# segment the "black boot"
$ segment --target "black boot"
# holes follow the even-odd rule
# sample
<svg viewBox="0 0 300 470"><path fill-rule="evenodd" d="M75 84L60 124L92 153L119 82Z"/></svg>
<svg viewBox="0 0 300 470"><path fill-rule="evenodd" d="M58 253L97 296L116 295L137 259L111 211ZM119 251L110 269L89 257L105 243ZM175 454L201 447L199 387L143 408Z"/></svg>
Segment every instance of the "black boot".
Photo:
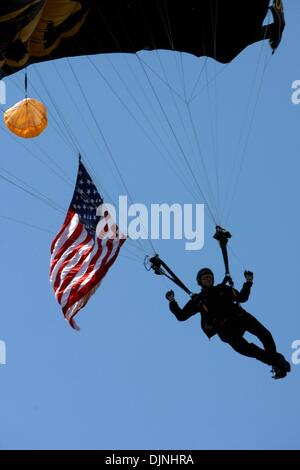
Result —
<svg viewBox="0 0 300 470"><path fill-rule="evenodd" d="M277 353L277 356L275 364L273 364L272 372L273 374L273 378L276 379L284 378L291 369L291 367L289 363L284 357L282 354Z"/></svg>

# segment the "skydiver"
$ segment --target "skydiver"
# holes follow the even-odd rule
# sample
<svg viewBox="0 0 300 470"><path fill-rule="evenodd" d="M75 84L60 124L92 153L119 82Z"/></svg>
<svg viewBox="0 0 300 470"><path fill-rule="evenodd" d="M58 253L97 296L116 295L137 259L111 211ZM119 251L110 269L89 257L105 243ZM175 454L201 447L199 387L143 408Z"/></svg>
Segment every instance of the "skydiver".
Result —
<svg viewBox="0 0 300 470"><path fill-rule="evenodd" d="M275 343L271 334L256 318L242 308L239 304L248 300L253 282L253 273L245 270L244 275L246 280L240 292L232 287L232 280L230 276L225 276L223 282L214 286L214 273L208 268L202 268L197 275L197 282L202 288L200 293L194 294L189 302L181 309L175 299L174 292L171 290L166 293L166 297L169 302L169 308L179 321L185 321L193 315L197 313L201 313L201 327L205 334L210 338L217 334L222 341L229 344L233 349L243 355L255 358L260 361L271 366L275 379L284 378L291 369L289 362L285 359L283 355L277 352ZM253 343L249 343L243 336L247 331L257 337L263 345L264 349L258 346Z"/></svg>

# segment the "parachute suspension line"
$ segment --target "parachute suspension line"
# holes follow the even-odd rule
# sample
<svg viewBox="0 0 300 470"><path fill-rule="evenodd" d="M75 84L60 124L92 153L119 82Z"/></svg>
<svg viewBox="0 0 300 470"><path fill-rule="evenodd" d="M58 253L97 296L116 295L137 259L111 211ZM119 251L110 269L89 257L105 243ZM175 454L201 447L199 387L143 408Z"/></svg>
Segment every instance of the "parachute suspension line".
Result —
<svg viewBox="0 0 300 470"><path fill-rule="evenodd" d="M198 160L195 155L194 149L193 149L191 141L189 137L185 123L181 113L178 107L177 102L171 90L171 87L169 87L170 95L177 113L182 127L185 133L187 141L188 141L190 148L191 154L194 155L194 159L197 166L198 166ZM158 51L156 51L159 63L166 80L168 80L165 69L159 55ZM182 160L180 159L180 163L182 163ZM199 172L201 175L201 172L199 168ZM196 200L199 198L197 197L194 199ZM175 54L174 57L175 59ZM179 157L180 158L180 154Z"/></svg>
<svg viewBox="0 0 300 470"><path fill-rule="evenodd" d="M91 61L93 66L106 84L121 103L129 114L148 139L156 149L162 154L161 150L158 147L144 126L139 122L134 113L131 111L126 103L114 89L106 78L101 72L95 64ZM111 66L118 77L123 84L127 92L130 96L149 125L150 125L151 129L161 143L165 150L170 154L167 147L158 133L150 119L145 112L145 111L129 88L125 81L112 62L107 58ZM152 108L154 112L154 108L151 103L147 98L147 96L140 84L139 84L142 91L149 104ZM138 82L136 74L131 70L135 80ZM158 115L155 112L157 120L161 122ZM127 61L127 65L130 69L130 67ZM161 128L163 127L161 123Z"/></svg>
<svg viewBox="0 0 300 470"><path fill-rule="evenodd" d="M63 180L68 184L71 182L67 180L67 175L63 176L61 175L64 173L62 169L50 155L41 147L37 141L35 141L34 146L36 147L40 147L41 151L41 154L45 156L49 161L59 172L59 173L50 166L43 160L29 149L30 142L26 141L26 145L23 139L22 141L16 141L23 146L30 155L36 159L45 166L53 173ZM27 72L27 67L25 70L25 77L24 81L25 89L25 97L27 98L28 83ZM43 101L39 94L31 82L31 87L35 92L41 101ZM20 89L20 87L12 80L13 85ZM52 126L52 120L51 123Z"/></svg>
<svg viewBox="0 0 300 470"><path fill-rule="evenodd" d="M174 166L175 165L168 162L168 163L172 169L178 176L179 173L179 178L183 183L190 193L192 192L190 183L186 183L183 179L181 172L180 174ZM122 50L113 34L111 32L111 35L118 48L119 48L121 52ZM152 42L155 48L155 45L151 32L148 27L149 36L151 37ZM105 19L98 5L98 11L103 19L105 20ZM137 56L137 53L136 55L140 63L144 63L141 58ZM109 25L106 20L105 22L110 32L110 30ZM169 33L168 36L171 42L172 42L171 36ZM171 88L168 82L167 80L167 85L170 89ZM169 159L172 161L170 162L174 161L174 157ZM195 200L199 199L195 195L194 195ZM159 76L158 76L160 80L164 81ZM108 85L111 89L111 86L109 82ZM128 106L124 105L127 109L128 111ZM170 156L170 153L168 149L167 151ZM104 79L107 84L107 81L104 77ZM145 21L148 19L144 17ZM100 71L101 75L103 79L103 76ZM177 94L174 90L172 91ZM114 90L112 91L116 94ZM130 39L129 34L128 37ZM120 101L120 97L118 97L119 99Z"/></svg>
<svg viewBox="0 0 300 470"><path fill-rule="evenodd" d="M105 82L119 100L135 121L141 127L148 138L163 157L163 158L167 160L161 151L153 141L149 135L137 120L133 113L129 109L127 105L115 91L109 82L99 70L93 62L91 61L94 67ZM181 173L177 171L172 163L173 158L171 157L169 149L168 149L163 142L163 146L167 152L170 157L170 162L168 162L169 165L182 182L183 184L190 193L194 193L191 191L190 184L184 181L184 179L181 174ZM117 40L110 29L109 25L101 11L98 4L97 9L98 13L104 21L117 47L119 48L120 52L122 52L122 49L119 44ZM150 30L148 29L149 34L151 37L152 42L155 46L153 38ZM131 36L127 35L129 41ZM98 41L96 37L95 39L96 43ZM198 198L194 196L195 200ZM163 128L163 126L160 127ZM160 78L161 81L161 77Z"/></svg>
<svg viewBox="0 0 300 470"><path fill-rule="evenodd" d="M43 82L44 86L49 97L60 120L65 130L65 134L68 138L69 140L70 146L76 155L80 155L84 156L85 160L88 161L88 159L83 148L82 147L79 141L61 112L59 107L57 103ZM74 102L72 99L72 103L74 104ZM62 77L58 74L60 78ZM62 83L64 84L63 80ZM81 115L81 113L78 114Z"/></svg>
<svg viewBox="0 0 300 470"><path fill-rule="evenodd" d="M39 200L48 206L55 210L59 212L64 213L63 209L55 203L51 203L53 202L46 196L42 195L37 190L34 194L34 192L24 187L5 176L0 174L0 178L3 180L16 187L22 191L30 195L36 199ZM26 186L28 186L27 184L23 182ZM14 177L14 178L18 180L18 178Z"/></svg>
<svg viewBox="0 0 300 470"><path fill-rule="evenodd" d="M222 64L222 68L210 79L209 79L207 84L206 84L195 94L190 98L189 103L196 100L207 88L208 84L209 85L218 77L227 69L229 64Z"/></svg>
<svg viewBox="0 0 300 470"><path fill-rule="evenodd" d="M27 99L28 83L27 70L27 66L25 69L25 77L24 81L25 93L25 99Z"/></svg>
<svg viewBox="0 0 300 470"><path fill-rule="evenodd" d="M199 173L203 173L207 182L207 187L208 185L207 191L209 192L210 196L210 201L214 208L214 213L215 213L217 217L219 217L218 212L211 185L204 159L202 150L200 144L200 143L193 116L191 111L190 106L187 102L186 104L187 110L190 122L191 122L192 129L195 140L200 158L200 160L202 168L202 172ZM214 217L214 222L216 222Z"/></svg>
<svg viewBox="0 0 300 470"><path fill-rule="evenodd" d="M190 120L192 122L195 141L196 141L199 154L200 152L202 166L208 184L208 188L210 195L210 199L212 202L212 206L214 206L214 211L217 215L216 207L214 201L213 192L211 188L202 152L200 146L199 140L197 134L195 130L195 125L191 114L191 110L188 108ZM166 2L164 0L165 14L162 11L161 7L158 4L158 6L165 30L169 39L170 45L174 51L174 43L172 38L172 34L171 27L169 20L168 9ZM187 98L186 85L184 73L183 60L183 53L180 53L180 68L179 77L181 77L184 96L184 101L187 106ZM175 138L176 135L167 116L162 107L162 105L156 92L155 95L171 129L171 130ZM177 144L184 155L183 149L176 137ZM185 131L188 142L189 140L188 135L185 127L183 123L183 128ZM195 158L196 165L199 169L198 163L198 159ZM165 75L164 69L160 60L161 67ZM202 188L200 193L204 196ZM150 84L153 91L154 88L150 82ZM181 122L183 121L179 112ZM149 77L147 74L148 81L150 81ZM185 160L187 163L187 159L185 155ZM203 172L199 171L200 175ZM210 205L207 204L208 208ZM174 97L172 96L172 97L174 101ZM176 109L178 109L176 105ZM145 74L145 68L144 71Z"/></svg>
<svg viewBox="0 0 300 470"><path fill-rule="evenodd" d="M153 270L156 275L163 275L169 279L188 294L191 298L193 294L177 276L168 266L163 260L161 260L158 254L154 254L156 255L152 257L146 256L144 260L144 265L147 271Z"/></svg>
<svg viewBox="0 0 300 470"><path fill-rule="evenodd" d="M65 126L67 133L69 130L69 129L67 125L64 120L62 122ZM127 245L125 247L126 252L129 251L130 253L130 250L127 243ZM45 86L44 84L44 86L50 98L51 100L52 98L49 92ZM107 191L104 192L109 196L109 197L112 202L113 200L112 198ZM57 110L59 116L61 116L61 113L60 115L59 110ZM104 189L103 185L101 183L101 188ZM88 160L86 156L85 155L85 160ZM58 74L60 78L61 78L60 74ZM62 80L63 84L65 83ZM145 252L144 250L141 251ZM81 114L80 112L79 114ZM137 248L136 246L135 248Z"/></svg>
<svg viewBox="0 0 300 470"><path fill-rule="evenodd" d="M182 175L176 168L173 163L174 159L174 156L171 156L170 151L161 138L148 117L147 117L143 109L142 113L146 118L154 132L157 136L163 147L169 156L171 160L169 162L163 153L158 147L149 134L142 125L138 122L136 117L134 113L130 111L129 107L127 105L117 92L113 88L108 80L104 76L95 64L89 59L94 67L107 85L118 99L127 111L137 124L142 130L153 145L167 162L171 169L179 178L189 193L193 194L189 183L185 181ZM100 10L99 6L97 6L98 13L100 14L106 25L116 45L122 53L122 49L119 44L117 40L110 29L109 25L104 16ZM144 63L145 65L149 67L156 76L166 85L170 88L170 85L167 80L165 82L148 64ZM128 86L124 80L116 70L111 61L107 58L116 72L122 82L128 91ZM140 85L141 90L149 103L148 98L142 86ZM150 36L154 47L156 47L150 30L148 30ZM150 107L152 107L155 115L156 113L154 106L150 101ZM174 93L181 99L182 99L180 95L173 89L173 93ZM134 96L134 101L141 110L141 108ZM156 122L160 120L160 116L156 117ZM165 133L168 139L170 134ZM193 197L197 200L197 195L196 197L194 193ZM127 36L130 42L130 37L128 34ZM130 97L133 94L129 91ZM132 72L136 80L136 75ZM163 129L163 125L161 125L160 129ZM98 40L96 37L95 39L96 43Z"/></svg>
<svg viewBox="0 0 300 470"><path fill-rule="evenodd" d="M82 122L86 128L97 148L100 154L102 153L102 149L101 149L97 140L92 133L87 125L85 121L82 117L82 113L76 103L76 100L73 100L69 90L66 86L64 81L56 65L57 64L51 64L53 65L56 72L61 81L61 82L69 97L71 102L74 106L77 112L80 117ZM102 183L101 181L100 184L102 190L106 197L107 196L113 203L113 199ZM85 161L90 163L89 159L85 153L86 152L78 151L80 155L84 156ZM78 147L80 147L79 141L78 143ZM66 129L68 133L68 126ZM92 172L95 173L95 171Z"/></svg>
<svg viewBox="0 0 300 470"><path fill-rule="evenodd" d="M51 207L62 212L63 211L62 207L58 205L55 201L42 193L31 185L14 175L10 172L2 167L0 167L0 170L5 173L11 178L24 186L21 187L25 188L27 187L31 194L32 196L35 192L37 198L41 199L41 198ZM12 182L12 184L13 184L12 180L6 177L8 182Z"/></svg>
<svg viewBox="0 0 300 470"><path fill-rule="evenodd" d="M139 60L139 61L148 81L153 93L157 100L161 110L168 124L176 142L178 146L186 164L189 170L193 180L207 206L210 215L213 221L215 222L215 218L213 213L201 188L197 180L182 146L179 141L174 130L172 125L164 109L153 85L141 61ZM138 54L136 54L138 59L139 59L139 58Z"/></svg>
<svg viewBox="0 0 300 470"><path fill-rule="evenodd" d="M218 141L219 143L218 133L218 109L216 73L214 76L212 83L213 84L214 98L212 98L210 92L210 88L208 84L208 79L207 68L206 73L207 92L210 121L211 132L212 140L213 157L215 170L216 188L216 203L218 210L219 221L221 222L221 212L220 191L220 178L218 166L219 166ZM214 69L216 65L214 61Z"/></svg>
<svg viewBox="0 0 300 470"><path fill-rule="evenodd" d="M44 80L41 80L42 84L44 87L50 99L54 105L54 106L59 117L61 117L62 123L63 124L65 128L67 133L69 133L69 128L67 124L63 118L62 120L62 116L58 108L56 110L56 105L49 91L43 81ZM130 253L130 249L128 245L126 245L124 249L125 249L125 251ZM65 210L61 209L61 212L64 213L64 211ZM135 253L131 253L131 255L135 256ZM69 183L73 186L73 182ZM60 77L60 78L62 77L58 74ZM111 196L110 199L112 200ZM138 259L140 259L136 257L138 256L135 257ZM87 159L86 156L85 159ZM103 185L100 186L103 187ZM71 136L71 133L70 134ZM107 194L107 191L106 192ZM144 250L143 251L144 253ZM124 257L124 254L123 255Z"/></svg>
<svg viewBox="0 0 300 470"><path fill-rule="evenodd" d="M214 36L213 40L214 46L214 55L216 59L217 53L217 26L218 8L218 0L215 0L215 20L213 24L213 17L212 20L213 25L212 29Z"/></svg>
<svg viewBox="0 0 300 470"><path fill-rule="evenodd" d="M202 74L207 65L208 59L206 56L203 61L203 63L197 78L193 86L192 90L190 94L190 96L187 101L188 103L189 104L192 100L193 102L193 97L196 90L202 77Z"/></svg>
<svg viewBox="0 0 300 470"><path fill-rule="evenodd" d="M11 184L28 193L37 199L43 202L47 205L64 214L64 209L51 199L44 195L40 192L19 178L13 175L9 172L3 168L1 169L17 181L23 184L23 186L18 185L8 178L3 176L4 179ZM40 162L45 166L53 173L69 185L73 187L73 182L69 179L65 178L61 173L57 173L54 169L50 167L47 163L34 153L25 145L23 141L17 141L17 144L22 145L29 154ZM49 160L61 170L61 169L51 157L42 149L41 153L47 156ZM10 138L12 138L11 134L8 134ZM39 144L36 141L35 146ZM1 127L0 129L5 132ZM29 188L29 190L25 188ZM64 173L63 171L60 172Z"/></svg>
<svg viewBox="0 0 300 470"><path fill-rule="evenodd" d="M184 102L184 99L177 90L173 88L168 80L169 79L163 79L153 67L152 67L145 61L140 56L140 60L144 65L145 67L149 69L154 76L159 80L167 87L168 87L171 92L179 99L183 102ZM157 52L158 52L156 49L154 50ZM137 53L135 53L135 55L136 57Z"/></svg>
<svg viewBox="0 0 300 470"><path fill-rule="evenodd" d="M168 11L168 7L166 3L166 0L163 1L165 10L165 15L163 12L160 6L159 2L157 2L157 6L163 23L165 30L169 40L169 42L173 51L175 50L174 41L173 41L171 25Z"/></svg>
<svg viewBox="0 0 300 470"><path fill-rule="evenodd" d="M225 221L227 225L237 189L239 180L245 160L246 152L252 129L256 110L262 87L262 84L266 68L266 58L265 63L258 88L255 93L255 84L259 77L259 69L265 46L265 40L267 36L268 30L266 27L264 31L264 36L259 49L259 53L249 92L245 111L239 133L231 172L229 173L233 175L228 181L227 185L230 190L226 191L227 197L224 202L222 213L226 212ZM244 142L244 146L240 153L240 148L242 147L243 133L244 127L247 127L247 133ZM251 113L251 109L252 95L255 95L255 104ZM246 122L249 115L250 115L250 119L248 125L246 126ZM240 154L238 159L239 152Z"/></svg>
<svg viewBox="0 0 300 470"><path fill-rule="evenodd" d="M72 145L71 146L77 155L78 154L83 155L86 161L88 161L88 159L80 145L80 144L67 122L60 111L56 101L55 100L52 96L39 72L38 74L39 78L48 96L51 101L58 116L62 123L65 130L66 135L68 136ZM73 140L77 145L77 147L73 145ZM57 73L61 80L61 77L59 73L58 73L56 68ZM73 186L73 184L71 181L71 185ZM103 186L101 183L101 187L103 188ZM73 100L71 100L73 103L74 104ZM62 82L64 84L63 79Z"/></svg>
<svg viewBox="0 0 300 470"><path fill-rule="evenodd" d="M49 124L55 128L55 127L53 124L53 122L55 122L57 126L56 132L66 143L66 144L72 148L73 148L71 144L70 146L70 142L72 145L72 140L68 141L65 136L62 132L57 120L53 114L48 110L49 113L52 117ZM44 100L40 97L40 94L34 86L31 80L31 87L34 91L35 92L37 97L42 101ZM12 80L11 79L11 83L17 88L20 89L20 86ZM37 71L35 67L34 66L33 71L34 69L37 75ZM46 92L47 90L47 89L45 85L42 86L45 88ZM47 93L49 97L49 93L47 91Z"/></svg>
<svg viewBox="0 0 300 470"><path fill-rule="evenodd" d="M215 0L215 18L213 15L213 10L211 10L211 19L213 36L214 54L215 59L214 63L216 62L217 52L217 23L218 9L218 5L217 0ZM192 92L190 99L189 98L189 102L193 100L196 97L193 97L194 92L193 94ZM217 74L215 74L212 79L212 80L215 84ZM209 87L208 86L208 83L207 83L205 88ZM198 93L197 97L199 95ZM206 59L207 61L207 56Z"/></svg>
<svg viewBox="0 0 300 470"><path fill-rule="evenodd" d="M164 83L166 83L169 90L172 101L177 112L183 129L192 151L193 152L191 143L182 117L179 111L177 103L174 97L174 90L171 86L169 81L159 53L156 46L155 42L151 34L151 32L149 29L149 33L151 36L152 42L157 58L159 64L161 68L164 78ZM169 20L167 5L165 4L166 13L164 16L161 9L159 4L157 4L162 20L162 21L172 49L174 50L174 45ZM175 134L167 115L167 114L163 108L161 100L160 100L150 79L149 74L145 73L145 68L141 67L143 71L144 75L146 75L147 79L152 91L154 94L158 103L169 128L174 136ZM144 63L137 53L136 54L139 64ZM178 145L179 141L176 142L181 154L182 154L182 146ZM176 60L177 54L172 55L175 59L175 63L178 67ZM185 100L177 93L175 94L185 102ZM178 68L179 79L182 77ZM185 86L183 77L183 84L182 89ZM179 154L180 162L182 161ZM174 157L173 155L172 161L174 161ZM167 21L165 18L166 15ZM198 199L196 196L196 200Z"/></svg>
<svg viewBox="0 0 300 470"><path fill-rule="evenodd" d="M56 234L55 232L36 225L14 218L0 214L0 218L10 221L23 226L49 234L54 237ZM132 256L125 255L123 251L119 254L124 258L129 259L129 260L137 263L140 264L140 259L139 257L134 255L134 253L131 254Z"/></svg>
<svg viewBox="0 0 300 470"><path fill-rule="evenodd" d="M195 131L195 127L194 122L189 108L189 116L193 126L194 137L197 144L198 152L200 153L202 166L208 185L208 190L210 194L210 198L211 204L207 204L207 206L214 206L214 211L216 215L217 213L212 190L210 184L205 164L198 137ZM165 30L169 39L170 45L174 51L174 42L172 36L171 26L169 21L168 8L166 3L164 0L165 14L164 14L159 4L158 6ZM184 103L187 105L188 98L187 100L186 84L184 72L183 61L183 54L181 51L180 56L180 66L179 77L181 77L183 93L184 95ZM188 141L191 147L191 143L189 139L187 131L182 119L181 115L178 110L173 94L172 98L177 111ZM174 136L176 135L170 123L169 119L167 119L169 126ZM159 61L162 69L166 80L167 80L164 68L160 59ZM196 166L198 167L200 175L202 174L201 170L199 169L198 160L199 159L195 158ZM182 153L184 153L182 147L179 143L176 138L177 143ZM158 100L160 106L164 113L166 118L167 116L163 109L160 100ZM204 191L201 189L200 191L203 196ZM157 100L159 96L155 93ZM148 82L150 77L147 74ZM154 88L151 83L152 90ZM157 54L159 58L159 55L156 49ZM186 162L187 160L186 156L185 158ZM193 155L193 149L192 152Z"/></svg>
<svg viewBox="0 0 300 470"><path fill-rule="evenodd" d="M56 72L59 77L64 88L69 97L77 112L80 117L83 124L86 128L92 139L100 154L102 153L102 151L97 140L94 136L89 127L86 123L84 119L82 117L82 113L77 104L76 100L73 100L69 90L66 86L64 80L63 80L60 72L57 67L55 63L53 63ZM113 199L109 192L105 189L105 188L101 181L100 184L102 190L107 197L113 202ZM89 160L86 155L83 154L86 161L90 163ZM93 173L95 174L95 172L93 169Z"/></svg>
<svg viewBox="0 0 300 470"><path fill-rule="evenodd" d="M184 98L184 101L186 104L187 100L187 95L186 84L185 73L183 63L183 53L181 52L179 53L180 61L180 68L182 80L182 86Z"/></svg>
<svg viewBox="0 0 300 470"><path fill-rule="evenodd" d="M96 118L94 113L89 102L85 93L80 83L70 62L69 64L75 79L84 99L87 106L91 114L93 120L97 128L102 139L109 156L112 162L120 180L129 198L132 205L134 206L133 198L130 193L123 177L118 166L111 149ZM150 238L148 241L154 253L155 252L155 248ZM139 240L138 241L141 249L145 252Z"/></svg>
<svg viewBox="0 0 300 470"><path fill-rule="evenodd" d="M158 6L165 29L171 46L173 50L175 49L174 44L168 12L168 8L165 0L164 2L165 10L165 16L159 6ZM186 87L186 83L183 64L183 53L181 52L179 53L180 61L180 69L178 74L181 79L185 106L188 101ZM173 95L171 95L175 106L177 111L188 141L191 149L191 154L194 155L194 151L190 140L184 123L180 111L179 113L178 107ZM201 151L199 142L196 137L197 147L198 145L198 151L201 155L202 165L209 186L209 181ZM194 159L200 175L203 174L199 167L198 160L195 156ZM162 69L166 80L168 81L164 68L160 59L159 61ZM213 201L213 193L209 187L210 196L210 200ZM177 55L174 56L176 64L176 59ZM205 191L201 190L201 194ZM157 50L156 51L159 57ZM214 206L214 210L216 209ZM195 131L194 136L195 138Z"/></svg>
<svg viewBox="0 0 300 470"><path fill-rule="evenodd" d="M206 74L206 84L208 93L209 107L210 111L211 129L213 145L213 153L215 169L217 192L216 190L217 207L220 212L221 207L220 196L220 180L218 166L219 166L218 137L218 102L217 91L216 68L216 59L214 62L214 70L215 72L213 76L214 104L215 104L213 109L210 93L210 89L208 85L208 78L207 69L205 70ZM215 0L214 11L214 16L213 14L213 10L211 10L211 18L213 39L214 51L214 57L217 58L217 29L218 7L218 2L219 1ZM214 110L213 120L212 118L212 110ZM221 221L221 216L219 211L219 220Z"/></svg>
<svg viewBox="0 0 300 470"><path fill-rule="evenodd" d="M167 162L171 169L181 181L186 188L190 193L192 192L188 184L177 170L175 166L171 164L172 158L169 148L167 147L155 128L147 115L132 93L128 88L127 84L123 83L128 92L138 107L149 124L154 134L155 134L165 151L169 155L169 160L164 154L147 131L143 125L139 122L134 114L130 109L126 103L114 89L106 78L93 61L89 59L91 63L95 69L102 79L124 107L128 113L136 123L154 147L165 160ZM112 66L115 72L119 77L122 82L125 82L122 78L119 73L112 64Z"/></svg>
<svg viewBox="0 0 300 470"><path fill-rule="evenodd" d="M91 109L89 105L89 103L81 87L77 77L74 70L71 65L69 60L68 59L69 66L75 79L77 83L77 85L84 99L92 117L95 123L96 121L94 114ZM108 148L108 145L103 137L104 137L101 131L100 130L100 135L102 135L102 139L105 144L106 144L106 148ZM142 247L140 241L137 242L140 246L140 251L141 251L145 253L145 251ZM149 241L150 244L152 248L152 250L155 254L155 250L153 245L151 241ZM124 249L125 250L130 252L128 245L127 243ZM100 73L99 71L93 63L94 62L90 61L96 70ZM106 81L105 77L101 74L102 78L109 84L110 83ZM136 255L136 257L139 262L139 259ZM109 154L111 154L110 150L109 149ZM110 196L110 200L114 200L111 198ZM137 248L136 244L134 248ZM132 253L130 254L134 255L136 254ZM99 132L99 129L97 125L98 130ZM103 185L100 186L103 187Z"/></svg>
<svg viewBox="0 0 300 470"><path fill-rule="evenodd" d="M229 219L233 203L236 193L240 176L245 162L246 154L254 122L255 115L262 89L266 70L269 63L265 61L256 96L255 102L252 111L248 128L243 147L241 153L238 168L236 172L235 178L231 187L232 188L231 195L228 207L226 216L225 221L227 223Z"/></svg>
<svg viewBox="0 0 300 470"><path fill-rule="evenodd" d="M158 150L159 152L167 162L173 171L179 178L188 191L189 193L193 193L190 186L190 183L186 182L185 181L182 175L176 168L173 163L175 157L170 155L170 151L163 142L163 146L167 152L170 157L170 163L168 160L163 154L159 148ZM97 68L99 74L113 92L122 103L134 120L137 121L134 115L128 108L128 107L116 92L108 81ZM181 100L182 98L169 84L168 80L164 81L151 67L140 58L137 59L140 61L147 67L166 85L170 88L172 88L173 93L177 95ZM104 17L98 5L97 7L98 12L101 16L101 17L105 22L109 31L110 31L112 37L117 46L122 53L122 50L117 40L112 33L107 22ZM143 127L143 131L150 140L157 150L157 145L153 141L146 130ZM148 30L149 34L151 36L152 44L154 41L150 30ZM194 193L193 197L197 200L198 199ZM147 98L147 96L143 89L143 93ZM142 125L138 122L139 128ZM128 34L128 38L130 41L130 37ZM92 65L96 68L95 64ZM153 108L152 102L151 104L152 108ZM160 142L161 140L160 136L159 138ZM123 83L125 81L122 79ZM154 132L158 135L156 131ZM97 41L97 38L94 39ZM163 126L160 127L163 129ZM168 134L166 134L168 137L169 138ZM171 40L170 35L169 38ZM156 120L160 120L159 118ZM153 128L153 124L151 127Z"/></svg>
<svg viewBox="0 0 300 470"><path fill-rule="evenodd" d="M229 250L231 254L232 254L239 264L241 266L242 270L245 270L246 263L243 261L242 260L232 248L233 247L229 247Z"/></svg>
<svg viewBox="0 0 300 470"><path fill-rule="evenodd" d="M214 207L214 212L217 216L218 213L216 205L214 200L214 196L211 185L204 159L203 153L201 148L200 143L196 129L196 126L194 120L188 101L187 97L186 90L184 75L183 59L183 55L184 54L180 53L183 84L184 94L185 98L184 102L187 110L190 123L192 128L194 139L197 145L198 153L200 156L201 164L202 168L200 170L199 163L199 159L195 157L195 163L200 175L204 174L208 186L207 191L210 199L210 205Z"/></svg>
<svg viewBox="0 0 300 470"><path fill-rule="evenodd" d="M58 68L56 63L52 61L52 65L61 82L66 93L69 97L72 104L76 110L78 115L83 125L86 129L88 133L93 141L99 152L101 153L101 149L97 140L91 131L90 127L86 124L86 122L83 118L82 113L78 105L76 100L74 100L70 92L70 90L63 79L61 73Z"/></svg>
<svg viewBox="0 0 300 470"><path fill-rule="evenodd" d="M42 159L35 153L25 144L23 140L18 140L16 141L11 134L12 133L8 133L5 131L7 130L0 126L0 130L5 133L5 135L14 140L18 145L22 146L25 150L30 156L38 161L54 174L68 184L70 184L70 182L54 169L47 163ZM43 154L51 161L53 165L57 166L52 158L42 149L41 152ZM35 145L37 145L38 147L38 145L35 141Z"/></svg>
<svg viewBox="0 0 300 470"><path fill-rule="evenodd" d="M36 70L36 73L46 92L63 126L65 130L65 134L68 138L69 145L70 145L73 150L76 154L80 153L83 154L82 149L81 149L77 139L60 111L59 107L56 100L55 99L50 93L48 87L47 87L43 78L38 70Z"/></svg>
<svg viewBox="0 0 300 470"><path fill-rule="evenodd" d="M26 226L33 229L47 233L53 236L54 234L55 236L55 232L49 230L32 224L30 224L27 222L23 221L10 217L0 214L0 218L25 226Z"/></svg>
<svg viewBox="0 0 300 470"><path fill-rule="evenodd" d="M136 254L129 248L128 244L125 245L124 250L133 256L136 256L136 259L139 259ZM113 202L113 198L112 198L107 190L105 191L104 191L111 201ZM71 70L76 80L78 86L77 78L73 69L69 64ZM101 182L101 188L103 192L104 187L102 183ZM139 250L143 252L141 253L145 253L145 250L141 249ZM89 161L88 160L87 157L85 155L85 160ZM61 79L61 76L58 72L58 74ZM98 142L96 141L97 146L98 146ZM80 92L81 90L79 86ZM62 83L64 84L63 80ZM94 170L93 173L95 173ZM136 245L135 248L137 248ZM80 112L79 114L81 114ZM76 106L75 107L76 109Z"/></svg>

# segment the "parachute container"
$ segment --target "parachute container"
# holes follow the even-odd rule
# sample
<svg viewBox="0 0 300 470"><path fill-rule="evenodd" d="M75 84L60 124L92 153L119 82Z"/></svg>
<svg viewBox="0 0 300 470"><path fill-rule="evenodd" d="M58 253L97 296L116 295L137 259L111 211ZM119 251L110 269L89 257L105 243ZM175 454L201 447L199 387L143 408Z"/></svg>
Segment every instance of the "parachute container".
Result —
<svg viewBox="0 0 300 470"><path fill-rule="evenodd" d="M7 110L4 114L4 121L9 130L19 137L26 138L32 138L41 134L47 125L47 109L42 103L35 99L29 98L25 98L25 99L17 103L12 107Z"/></svg>

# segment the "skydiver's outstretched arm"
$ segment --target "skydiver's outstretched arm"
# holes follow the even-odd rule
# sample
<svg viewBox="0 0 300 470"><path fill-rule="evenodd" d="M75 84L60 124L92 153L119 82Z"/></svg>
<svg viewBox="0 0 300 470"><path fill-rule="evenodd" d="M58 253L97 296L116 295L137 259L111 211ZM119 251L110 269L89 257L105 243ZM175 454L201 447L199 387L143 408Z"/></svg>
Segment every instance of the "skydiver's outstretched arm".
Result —
<svg viewBox="0 0 300 470"><path fill-rule="evenodd" d="M166 293L166 297L169 302L169 306L170 310L175 316L179 321L184 321L186 320L195 314L199 312L199 308L198 310L197 305L196 298L199 296L195 295L194 295L192 299L189 300L186 305L182 308L181 309L175 299L174 292L171 290Z"/></svg>
<svg viewBox="0 0 300 470"><path fill-rule="evenodd" d="M235 300L236 300L241 303L246 302L248 299L250 295L251 289L253 282L253 273L250 271L245 271L244 274L246 280L240 292L235 289L234 290Z"/></svg>

